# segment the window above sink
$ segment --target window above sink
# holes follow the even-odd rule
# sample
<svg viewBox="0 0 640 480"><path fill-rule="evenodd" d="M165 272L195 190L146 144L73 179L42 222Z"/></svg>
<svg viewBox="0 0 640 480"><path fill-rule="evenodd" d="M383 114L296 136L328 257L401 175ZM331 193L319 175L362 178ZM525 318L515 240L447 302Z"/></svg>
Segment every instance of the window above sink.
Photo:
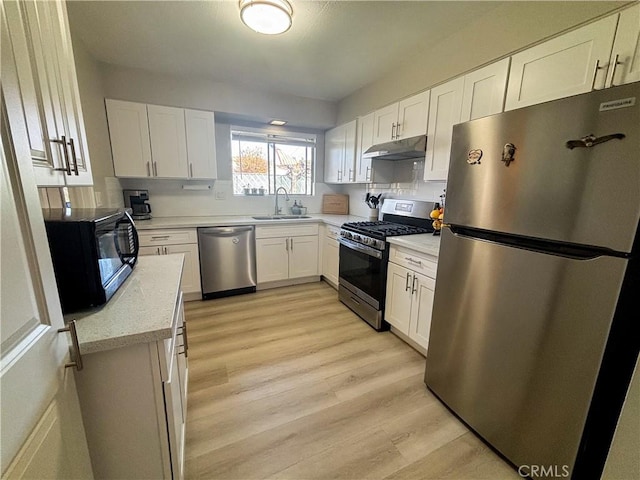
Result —
<svg viewBox="0 0 640 480"><path fill-rule="evenodd" d="M231 126L232 175L234 195L273 195L278 187L284 187L290 195L314 195L314 177L316 153L316 135L312 134L292 132L276 133L273 130Z"/></svg>

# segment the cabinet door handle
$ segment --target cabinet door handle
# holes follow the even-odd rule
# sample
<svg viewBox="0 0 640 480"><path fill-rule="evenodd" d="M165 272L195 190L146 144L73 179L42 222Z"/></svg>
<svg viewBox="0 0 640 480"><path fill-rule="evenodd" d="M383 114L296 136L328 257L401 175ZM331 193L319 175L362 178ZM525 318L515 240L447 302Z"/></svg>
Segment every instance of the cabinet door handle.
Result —
<svg viewBox="0 0 640 480"><path fill-rule="evenodd" d="M596 62L594 70L593 78L592 82L591 91L595 90L595 85L599 69L600 70L605 69L605 67L601 67L600 65L600 61L599 58Z"/></svg>
<svg viewBox="0 0 640 480"><path fill-rule="evenodd" d="M67 148L66 136L61 136L61 139L57 139L49 140L53 143L62 145L63 152L65 164L65 168L54 168L55 171L65 171L68 175L72 175L71 166L70 162L69 155Z"/></svg>
<svg viewBox="0 0 640 480"><path fill-rule="evenodd" d="M353 174L353 180L352 179L352 172L354 172L354 170L353 169L349 169L349 181L356 181L355 180L355 174Z"/></svg>
<svg viewBox="0 0 640 480"><path fill-rule="evenodd" d="M415 287L417 279L417 278L414 274L412 284L412 291L411 289L412 296L417 290L417 288Z"/></svg>
<svg viewBox="0 0 640 480"><path fill-rule="evenodd" d="M409 272L407 272L406 277L406 282L405 291L408 291L411 287L410 283L411 273Z"/></svg>
<svg viewBox="0 0 640 480"><path fill-rule="evenodd" d="M157 247L157 255L160 255L161 254L160 249L160 247Z"/></svg>
<svg viewBox="0 0 640 480"><path fill-rule="evenodd" d="M193 164L191 163L189 163L190 177L191 178L193 178Z"/></svg>
<svg viewBox="0 0 640 480"><path fill-rule="evenodd" d="M70 146L71 150L71 158L73 161L74 168L74 172L75 176L79 176L78 162L77 159L76 155L74 139L70 137L68 144Z"/></svg>
<svg viewBox="0 0 640 480"><path fill-rule="evenodd" d="M294 242L293 240L295 239L291 238L290 241L290 246L292 252L293 250L293 246Z"/></svg>
<svg viewBox="0 0 640 480"><path fill-rule="evenodd" d="M73 348L74 358L75 361L71 362L65 364L65 368L76 367L76 370L79 371L83 369L83 365L77 334L76 325L76 321L72 320L67 324L68 326L64 328L58 329L58 333L69 332L71 339Z"/></svg>
<svg viewBox="0 0 640 480"><path fill-rule="evenodd" d="M153 161L153 164L154 176L158 177L156 176L158 176L157 169L157 162Z"/></svg>
<svg viewBox="0 0 640 480"><path fill-rule="evenodd" d="M392 134L391 138L393 139L395 138L396 124L397 123L392 123Z"/></svg>
<svg viewBox="0 0 640 480"><path fill-rule="evenodd" d="M616 86L614 82L615 82L615 76L617 68L618 65L622 65L625 63L619 61L619 54L616 54L614 60L613 65L613 69L611 79L611 87Z"/></svg>
<svg viewBox="0 0 640 480"><path fill-rule="evenodd" d="M371 167L367 167L366 169L365 178L366 181L370 181L371 179Z"/></svg>
<svg viewBox="0 0 640 480"><path fill-rule="evenodd" d="M286 251L289 251L289 239L287 239L289 238L285 239L285 245Z"/></svg>
<svg viewBox="0 0 640 480"><path fill-rule="evenodd" d="M187 329L186 322L183 321L183 325L178 328L181 328L181 333L183 337L183 340L184 352L180 352L185 354L185 358L188 357L188 342Z"/></svg>
<svg viewBox="0 0 640 480"><path fill-rule="evenodd" d="M342 180L342 170L338 170L338 176L337 180L340 181Z"/></svg>
<svg viewBox="0 0 640 480"><path fill-rule="evenodd" d="M151 176L150 162L146 162L147 174L147 176L151 177L152 175Z"/></svg>
<svg viewBox="0 0 640 480"><path fill-rule="evenodd" d="M164 251L164 254L167 255L168 253L168 251L167 247L163 247Z"/></svg>
<svg viewBox="0 0 640 480"><path fill-rule="evenodd" d="M400 126L402 125L399 121L396 126L396 139L399 139L400 137Z"/></svg>

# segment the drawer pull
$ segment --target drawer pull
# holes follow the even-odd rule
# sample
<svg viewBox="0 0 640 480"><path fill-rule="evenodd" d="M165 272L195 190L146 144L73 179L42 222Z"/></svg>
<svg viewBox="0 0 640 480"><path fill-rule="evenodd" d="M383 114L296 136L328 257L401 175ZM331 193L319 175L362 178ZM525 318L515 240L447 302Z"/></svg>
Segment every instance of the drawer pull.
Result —
<svg viewBox="0 0 640 480"><path fill-rule="evenodd" d="M157 240L162 239L167 239L171 237L169 235L165 235L163 236L152 236L151 238L154 240L159 239Z"/></svg>
<svg viewBox="0 0 640 480"><path fill-rule="evenodd" d="M405 260L411 263L417 264L418 265L422 265L422 262L414 259L410 257L405 257Z"/></svg>

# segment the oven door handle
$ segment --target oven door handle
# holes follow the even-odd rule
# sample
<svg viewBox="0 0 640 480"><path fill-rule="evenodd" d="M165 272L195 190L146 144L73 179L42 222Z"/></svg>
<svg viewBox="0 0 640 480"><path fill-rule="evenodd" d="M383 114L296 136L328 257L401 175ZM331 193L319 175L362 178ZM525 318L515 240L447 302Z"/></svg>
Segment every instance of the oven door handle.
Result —
<svg viewBox="0 0 640 480"><path fill-rule="evenodd" d="M346 247L366 254L366 255L374 257L378 259L382 259L383 252L375 249L347 239L343 237L339 237L338 240L340 243Z"/></svg>

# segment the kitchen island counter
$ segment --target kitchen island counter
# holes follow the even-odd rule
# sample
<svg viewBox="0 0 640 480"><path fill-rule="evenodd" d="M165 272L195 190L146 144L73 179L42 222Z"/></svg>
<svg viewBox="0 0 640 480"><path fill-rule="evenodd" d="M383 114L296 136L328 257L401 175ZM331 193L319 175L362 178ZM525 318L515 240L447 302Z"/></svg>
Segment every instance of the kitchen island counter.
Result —
<svg viewBox="0 0 640 480"><path fill-rule="evenodd" d="M77 320L76 325L81 354L88 354L127 346L170 338L172 334L172 324L178 304L184 259L183 253L158 256L140 256L132 273L111 299L103 306L95 309L65 315L65 321Z"/></svg>
<svg viewBox="0 0 640 480"><path fill-rule="evenodd" d="M295 223L324 223L335 226L340 226L346 222L366 221L366 218L357 216L347 215L309 214L309 218L269 220L259 220L247 215L211 216L156 217L149 220L135 220L136 226L139 230L178 228L187 228L244 225L277 225Z"/></svg>
<svg viewBox="0 0 640 480"><path fill-rule="evenodd" d="M412 235L408 235L396 237L390 237L386 239L388 243L413 250L422 253L436 257L438 257L440 245L440 236L435 236L432 234L416 234Z"/></svg>

